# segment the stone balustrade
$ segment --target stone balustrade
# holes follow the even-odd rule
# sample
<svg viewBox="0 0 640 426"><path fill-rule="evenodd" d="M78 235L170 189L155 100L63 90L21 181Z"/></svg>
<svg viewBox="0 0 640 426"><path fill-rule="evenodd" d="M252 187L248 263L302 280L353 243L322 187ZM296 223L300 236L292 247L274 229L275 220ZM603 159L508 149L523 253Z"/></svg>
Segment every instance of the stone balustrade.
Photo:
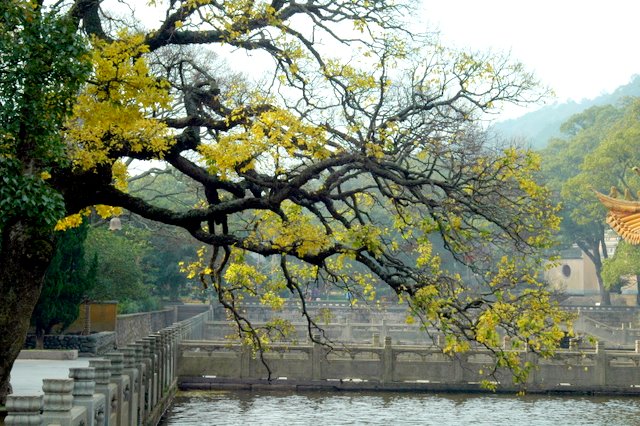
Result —
<svg viewBox="0 0 640 426"><path fill-rule="evenodd" d="M204 324L210 315L208 311L179 322L109 353L102 358L90 359L88 368L70 368L68 379L43 379L43 396L21 396L9 395L6 406L8 414L5 419L5 425L115 426L156 425L171 402L177 389L177 368L179 344L186 339L201 339L204 334Z"/></svg>
<svg viewBox="0 0 640 426"><path fill-rule="evenodd" d="M271 372L271 381L267 381L267 368L250 351L228 342L181 342L179 354L179 388L184 389L212 389L229 387L252 389L265 387L295 390L324 389L466 391L481 391L481 381L488 379L485 373L492 370L494 358L489 351L477 349L453 356L445 355L438 346L392 345L391 337L375 339L368 345L338 345L331 349L317 344L273 345L264 356ZM529 392L567 392L616 393L640 395L640 341L634 350L606 350L599 341L595 348L579 350L572 344L572 349L558 351L555 357L547 359L539 358L533 353L520 353L521 358L534 366L524 387ZM521 388L513 384L511 372L500 368L489 380L495 381L500 391L515 392Z"/></svg>
<svg viewBox="0 0 640 426"><path fill-rule="evenodd" d="M382 342L387 337L391 337L396 342L425 345L434 343L432 337L437 330L433 329L430 333L426 333L420 324L411 324L395 322L384 319L373 322L351 322L348 318L342 322L333 322L321 325L326 337L335 343L362 343L371 341L372 336L377 335ZM234 325L228 321L206 321L205 328L205 340L221 340L230 335L235 335ZM287 339L292 342L297 341L304 341L308 339L307 328L307 322L291 322L295 330ZM253 322L254 327L261 327L267 324L263 322Z"/></svg>

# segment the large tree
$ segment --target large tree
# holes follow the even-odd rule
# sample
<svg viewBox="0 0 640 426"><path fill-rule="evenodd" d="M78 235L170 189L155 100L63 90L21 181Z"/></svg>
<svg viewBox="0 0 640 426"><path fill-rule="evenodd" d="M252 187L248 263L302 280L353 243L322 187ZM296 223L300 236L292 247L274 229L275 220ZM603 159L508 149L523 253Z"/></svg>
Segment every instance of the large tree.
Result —
<svg viewBox="0 0 640 426"><path fill-rule="evenodd" d="M142 30L130 9L109 10L107 0L62 0L49 10L36 1L8 0L1 9L0 81L3 112L2 174L34 187L21 204L19 192L3 190L2 204L21 205L22 209L3 208L0 262L0 383L5 383L23 338L52 250L52 221L65 214L57 229L74 226L92 205L102 215L117 213L111 206L125 209L146 218L183 228L204 244L199 260L183 267L213 289L240 329L258 346L264 345L273 329L256 330L241 314L242 299L247 295L278 307L284 291L300 297L310 336L317 340L316 325L304 309L304 287L319 280L371 298L380 281L408 300L415 316L445 332L445 352L465 350L473 340L494 350L501 365L517 366L517 355L501 351L500 335L507 333L534 350L549 354L562 334L556 321L562 317L534 276L540 267L539 249L546 248L557 221L544 189L532 180L538 166L536 155L507 146L497 147L473 122L504 102L525 102L538 98L534 78L509 58L444 49L433 37L410 33L411 24L400 19L411 14L402 2L358 0L274 1L235 0L151 2L164 16L158 28ZM166 161L200 188L201 200L197 205L175 210L125 191L127 159ZM434 234L457 261L470 265L478 279L472 288L444 268L429 238ZM67 30L51 31L43 25L70 22L80 31L90 51L91 73L77 92L83 66L76 39ZM229 62L244 54L245 68L260 63L265 70L259 80L239 76L213 60L219 52L232 52ZM265 275L245 261L247 252L269 260L276 269ZM77 94L72 116L63 122L70 94Z"/></svg>
<svg viewBox="0 0 640 426"><path fill-rule="evenodd" d="M61 130L76 94L86 77L88 68L82 59L85 49L76 35L77 28L68 17L43 12L35 2L7 1L0 4L0 280L0 404L4 403L11 367L24 342L31 315L40 293L44 275L54 253L52 228L65 210L63 195L46 182L52 170L68 166Z"/></svg>

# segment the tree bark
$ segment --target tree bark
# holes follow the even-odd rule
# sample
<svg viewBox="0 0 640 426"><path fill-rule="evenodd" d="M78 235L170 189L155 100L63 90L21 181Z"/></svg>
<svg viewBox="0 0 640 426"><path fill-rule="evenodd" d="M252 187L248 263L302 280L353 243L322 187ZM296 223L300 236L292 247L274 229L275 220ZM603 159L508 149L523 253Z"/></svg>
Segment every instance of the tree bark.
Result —
<svg viewBox="0 0 640 426"><path fill-rule="evenodd" d="M4 405L9 388L9 382L10 374L13 364L24 344L28 330L31 316L40 294L46 270L52 258L54 246L53 237L50 232L31 227L27 224L19 221L11 224L7 224L2 231L2 240L0 250L0 405Z"/></svg>
<svg viewBox="0 0 640 426"><path fill-rule="evenodd" d="M601 273L601 266L596 268L596 277L598 282L600 298L600 302L602 306L610 306L611 302L610 291L605 288L603 280Z"/></svg>
<svg viewBox="0 0 640 426"><path fill-rule="evenodd" d="M610 291L605 287L603 278L602 277L602 261L599 249L599 242L596 242L593 247L593 255L592 259L594 263L596 275L599 291L600 298L600 302L602 306L610 306L611 304Z"/></svg>
<svg viewBox="0 0 640 426"><path fill-rule="evenodd" d="M36 339L36 349L40 349L38 350L44 349L44 340L45 332L42 328L38 327L36 327L36 331L35 335Z"/></svg>
<svg viewBox="0 0 640 426"><path fill-rule="evenodd" d="M589 258L593 262L595 269L600 299L601 306L610 306L611 304L610 292L606 288L602 276L602 260L600 252L600 239L595 239L588 242L578 242L577 245Z"/></svg>

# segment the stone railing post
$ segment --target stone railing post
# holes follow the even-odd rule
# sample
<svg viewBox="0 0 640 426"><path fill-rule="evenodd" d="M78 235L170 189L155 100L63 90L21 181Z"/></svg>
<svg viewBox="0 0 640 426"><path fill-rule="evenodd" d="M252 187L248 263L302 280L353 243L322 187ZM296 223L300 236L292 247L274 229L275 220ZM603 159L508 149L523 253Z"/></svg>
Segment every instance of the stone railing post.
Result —
<svg viewBox="0 0 640 426"><path fill-rule="evenodd" d="M246 344L241 344L239 348L240 354L239 352L240 367L239 372L240 370L240 379L251 379L251 368L252 358L251 349Z"/></svg>
<svg viewBox="0 0 640 426"><path fill-rule="evenodd" d="M166 384L166 350L163 337L160 333L156 333L152 336L156 339L156 346L159 357L159 371L158 369L159 377L159 384L160 386L159 391L159 396L164 397L167 391Z"/></svg>
<svg viewBox="0 0 640 426"><path fill-rule="evenodd" d="M510 350L511 348L511 337L506 335L503 338L502 349L505 350Z"/></svg>
<svg viewBox="0 0 640 426"><path fill-rule="evenodd" d="M142 424L144 419L146 418L145 405L146 392L148 388L146 366L143 356L144 349L142 344L138 343L133 343L128 346L134 350L135 364L138 371L139 389L138 387L137 420L136 424Z"/></svg>
<svg viewBox="0 0 640 426"><path fill-rule="evenodd" d="M381 358L383 362L382 377L382 383L391 383L393 380L394 365L394 360L392 344L392 338L388 336L389 337L385 337L384 342L383 356Z"/></svg>
<svg viewBox="0 0 640 426"><path fill-rule="evenodd" d="M89 361L89 367L93 367L95 370L95 392L104 395L105 403L104 410L105 424L110 425L117 425L117 395L118 389L117 385L110 383L111 375L111 361L106 359L93 359Z"/></svg>
<svg viewBox="0 0 640 426"><path fill-rule="evenodd" d="M73 397L74 395L74 405L85 407L87 414L87 426L101 426L105 424L105 396L99 393L95 393L95 368L90 367L86 368L69 368L69 377L74 380Z"/></svg>
<svg viewBox="0 0 640 426"><path fill-rule="evenodd" d="M351 322L350 323L349 318L345 318L345 322L343 332L343 337L342 335L343 341L344 341L348 343L353 341L353 330Z"/></svg>
<svg viewBox="0 0 640 426"><path fill-rule="evenodd" d="M189 319L189 325L190 331L189 335L190 340L198 340L198 322L196 317L193 317Z"/></svg>
<svg viewBox="0 0 640 426"><path fill-rule="evenodd" d="M164 396L165 392L165 354L164 343L161 334L158 332L149 336L155 339L156 345L156 352L158 356L158 375L159 389L158 394L160 399Z"/></svg>
<svg viewBox="0 0 640 426"><path fill-rule="evenodd" d="M462 353L457 357L450 357L449 360L450 366L453 370L453 374L451 376L455 384L463 383L464 373L464 368L468 368L468 360L469 358L468 353Z"/></svg>
<svg viewBox="0 0 640 426"><path fill-rule="evenodd" d="M381 345L380 336L378 333L374 333L372 337L372 346L376 347L380 347Z"/></svg>
<svg viewBox="0 0 640 426"><path fill-rule="evenodd" d="M597 385L606 386L607 372L608 367L607 356L605 347L605 343L601 341L597 341L595 350L596 352L596 363Z"/></svg>
<svg viewBox="0 0 640 426"><path fill-rule="evenodd" d="M530 369L526 380L527 388L531 389L535 389L539 387L538 378L538 368L534 368L536 367ZM527 351L525 355L526 362L529 362L529 364L535 366L539 366L539 362L537 353L531 351Z"/></svg>
<svg viewBox="0 0 640 426"><path fill-rule="evenodd" d="M155 333L149 336L155 340L155 348L158 359L157 367L158 379L158 392L159 400L164 396L166 392L165 373L165 351L164 344L162 340L162 336L158 333Z"/></svg>
<svg viewBox="0 0 640 426"><path fill-rule="evenodd" d="M147 340L143 339L139 341L142 346L143 350L143 360L145 363L145 368L147 376L146 383L146 389L145 410L146 416L150 413L154 404L153 402L155 398L154 389L154 356L151 351L151 343Z"/></svg>
<svg viewBox="0 0 640 426"><path fill-rule="evenodd" d="M88 413L85 407L74 407L73 403L74 399L73 393L74 383L74 379L43 379L43 384L42 388L44 393L42 423L46 425L78 425L83 423L88 424Z"/></svg>
<svg viewBox="0 0 640 426"><path fill-rule="evenodd" d="M118 426L129 426L129 408L131 397L131 385L128 376L123 375L123 369L124 355L119 352L109 352L104 356L111 361L111 383L116 384L118 388L117 395L118 401L117 405L118 409Z"/></svg>
<svg viewBox="0 0 640 426"><path fill-rule="evenodd" d="M389 326L388 321L383 318L382 321L380 332L380 336L382 340L382 341L386 341L386 338L389 337Z"/></svg>
<svg viewBox="0 0 640 426"><path fill-rule="evenodd" d="M173 369L175 358L175 347L173 337L173 332L171 328L167 328L163 330L165 336L167 352L167 360L166 364L167 372L166 374L168 387L173 383L174 373L174 367Z"/></svg>
<svg viewBox="0 0 640 426"><path fill-rule="evenodd" d="M170 340L168 330L164 329L159 332L160 337L163 347L164 356L163 363L163 377L164 389L168 389L170 386L170 379L171 369L172 355L171 351Z"/></svg>
<svg viewBox="0 0 640 426"><path fill-rule="evenodd" d="M312 380L322 380L322 364L324 360L324 356L323 346L316 342L321 340L321 336L318 334L313 337L317 341L313 343L311 354L312 370Z"/></svg>
<svg viewBox="0 0 640 426"><path fill-rule="evenodd" d="M141 384L139 366L136 362L135 355L135 349L131 347L125 347L120 350L124 356L124 363L123 374L128 376L130 385L131 393L129 403L129 424L136 425L138 420L138 407Z"/></svg>
<svg viewBox="0 0 640 426"><path fill-rule="evenodd" d="M152 336L148 336L141 339L149 344L149 353L151 360L151 367L150 376L152 380L150 407L149 411L151 412L158 402L160 397L159 390L159 357L157 352L156 341Z"/></svg>
<svg viewBox="0 0 640 426"><path fill-rule="evenodd" d="M569 341L569 350L574 351L576 351L578 348L578 339L574 338L570 338Z"/></svg>
<svg viewBox="0 0 640 426"><path fill-rule="evenodd" d="M162 379L164 389L163 394L167 394L166 393L170 385L169 379L170 375L170 367L171 359L170 344L168 332L166 329L163 329L158 332L159 339L161 343L163 352L163 363L162 367L163 371L163 381Z"/></svg>
<svg viewBox="0 0 640 426"><path fill-rule="evenodd" d="M170 344L170 353L171 357L170 372L170 381L172 384L177 376L177 356L178 346L176 329L173 325L168 328L168 332Z"/></svg>
<svg viewBox="0 0 640 426"><path fill-rule="evenodd" d="M16 426L39 425L42 423L42 417L41 412L43 404L43 399L42 395L34 396L24 396L8 395L6 402L7 415L4 420L4 424L7 426Z"/></svg>

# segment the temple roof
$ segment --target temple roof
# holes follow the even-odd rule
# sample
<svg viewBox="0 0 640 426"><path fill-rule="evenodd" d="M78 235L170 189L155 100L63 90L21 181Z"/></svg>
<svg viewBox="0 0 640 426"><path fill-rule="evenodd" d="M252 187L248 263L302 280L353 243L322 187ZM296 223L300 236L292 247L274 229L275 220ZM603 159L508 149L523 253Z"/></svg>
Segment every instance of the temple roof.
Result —
<svg viewBox="0 0 640 426"><path fill-rule="evenodd" d="M611 197L596 191L597 196L601 202L608 210L606 221L607 224L626 241L632 244L636 245L640 244L640 201L635 201Z"/></svg>

